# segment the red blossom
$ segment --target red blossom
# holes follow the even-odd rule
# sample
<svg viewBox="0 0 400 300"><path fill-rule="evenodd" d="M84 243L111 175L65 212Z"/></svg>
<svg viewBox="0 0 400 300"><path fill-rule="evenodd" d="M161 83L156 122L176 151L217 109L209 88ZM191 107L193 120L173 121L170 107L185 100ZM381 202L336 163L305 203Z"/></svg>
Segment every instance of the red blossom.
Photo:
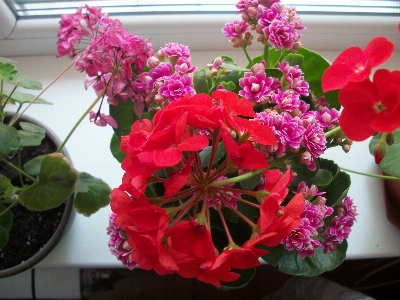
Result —
<svg viewBox="0 0 400 300"><path fill-rule="evenodd" d="M400 93L400 71L396 71L390 72L384 69L380 69L375 72L373 82L367 80L357 83L349 83L340 90L339 95L339 99L340 103L343 107L339 122L343 131L349 139L356 141L361 141L366 139L376 132L391 132L400 127Z"/></svg>
<svg viewBox="0 0 400 300"><path fill-rule="evenodd" d="M368 43L364 50L358 47L351 47L343 51L335 60L330 67L328 67L322 77L322 86L324 93L333 90L340 89L350 82L361 82L369 77L373 68L383 63L389 59L394 49L394 45L390 41L383 37L376 37Z"/></svg>

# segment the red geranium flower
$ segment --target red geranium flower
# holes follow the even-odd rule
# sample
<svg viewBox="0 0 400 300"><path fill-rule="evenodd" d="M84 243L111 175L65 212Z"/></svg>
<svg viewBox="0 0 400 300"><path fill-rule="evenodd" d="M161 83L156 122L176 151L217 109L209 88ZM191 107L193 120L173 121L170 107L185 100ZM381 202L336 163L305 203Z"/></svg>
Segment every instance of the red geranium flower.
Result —
<svg viewBox="0 0 400 300"><path fill-rule="evenodd" d="M333 90L340 89L345 86L349 82L361 82L368 78L371 73L371 69L383 63L389 59L394 49L394 45L390 41L383 37L377 37L370 41L364 50L358 47L351 47L343 51L335 60L330 67L328 67L322 77L322 86L324 93Z"/></svg>
<svg viewBox="0 0 400 300"><path fill-rule="evenodd" d="M339 95L339 100L344 109L339 120L341 128L348 138L355 141L361 141L366 139L376 132L382 132L386 133L391 132L400 127L400 71L396 71L390 72L384 69L380 69L374 74L373 83L368 80L358 83L349 83L340 90Z"/></svg>

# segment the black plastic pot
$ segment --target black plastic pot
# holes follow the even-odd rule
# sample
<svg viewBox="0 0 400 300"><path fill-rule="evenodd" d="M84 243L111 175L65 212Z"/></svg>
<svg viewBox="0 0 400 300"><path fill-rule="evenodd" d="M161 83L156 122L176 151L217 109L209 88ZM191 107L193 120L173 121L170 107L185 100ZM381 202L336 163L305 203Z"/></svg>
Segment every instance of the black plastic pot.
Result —
<svg viewBox="0 0 400 300"><path fill-rule="evenodd" d="M2 257L0 257L0 267L0 278L12 276L29 269L36 265L52 251L72 224L74 217L76 213L73 207L73 194L59 207L45 212L48 214L53 214L53 210L57 210L57 214L60 214L59 223L52 229L54 233L49 232L49 240L34 254L30 257L13 266L4 268L5 263ZM29 122L40 126L46 130L46 138L49 138L57 149L61 143L60 139L56 136L52 130L40 122L29 117L22 116L21 121ZM14 245L7 248L8 245L1 250L4 251L8 251L2 255L5 255L17 257L17 253L21 251L20 247ZM62 152L67 159L71 161L70 157L65 148ZM26 239L24 247L28 247L28 249L32 242ZM11 241L16 243L16 237L11 235L11 231L9 245ZM44 235L43 232L37 232L37 229L35 233L38 236ZM38 214L38 212L27 211L24 213L34 213ZM47 229L48 228L43 228L39 231ZM46 224L45 220L42 224ZM16 219L14 216L14 223Z"/></svg>

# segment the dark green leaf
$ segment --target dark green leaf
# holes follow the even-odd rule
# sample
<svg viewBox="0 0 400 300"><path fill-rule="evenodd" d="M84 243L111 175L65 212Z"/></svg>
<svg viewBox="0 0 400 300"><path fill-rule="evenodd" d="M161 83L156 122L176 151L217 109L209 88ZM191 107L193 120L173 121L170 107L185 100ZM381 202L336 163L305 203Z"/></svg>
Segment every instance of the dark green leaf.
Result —
<svg viewBox="0 0 400 300"><path fill-rule="evenodd" d="M16 190L16 189L12 184L11 180L8 178L0 174L0 186L1 186L0 190L3 195L4 199L9 199L15 194Z"/></svg>
<svg viewBox="0 0 400 300"><path fill-rule="evenodd" d="M256 175L248 179L241 181L240 184L241 187L246 190L251 190L255 188L260 182L261 178L261 174Z"/></svg>
<svg viewBox="0 0 400 300"><path fill-rule="evenodd" d="M220 66L223 68L230 70L241 71L246 72L251 71L249 70L251 69L242 67L235 65L237 64L232 64L224 63Z"/></svg>
<svg viewBox="0 0 400 300"><path fill-rule="evenodd" d="M7 208L6 206L0 203L0 215L1 213L0 220L0 225L8 231L10 231L12 226L13 220L13 214L10 209L4 213L3 213Z"/></svg>
<svg viewBox="0 0 400 300"><path fill-rule="evenodd" d="M332 173L327 170L321 168L319 169L318 169L315 175L312 179L311 183L317 186L325 186L329 184L332 180L333 178Z"/></svg>
<svg viewBox="0 0 400 300"><path fill-rule="evenodd" d="M19 137L17 129L13 127L3 124L0 123L0 156L4 156L8 155L11 151L18 149L20 142L20 137Z"/></svg>
<svg viewBox="0 0 400 300"><path fill-rule="evenodd" d="M66 200L74 191L78 176L77 172L65 158L61 153L54 153L45 156L42 161L38 180L31 185L23 188L23 189L19 196L21 204L31 210L41 211L53 208L58 206Z"/></svg>
<svg viewBox="0 0 400 300"><path fill-rule="evenodd" d="M81 213L86 216L89 216L94 213L98 211L99 209L108 205L110 201L110 197L111 189L104 181L89 174L84 172L80 172L77 184L76 191L76 196L74 200L74 205L77 211L77 212Z"/></svg>
<svg viewBox="0 0 400 300"><path fill-rule="evenodd" d="M0 224L0 249L6 246L9 240L9 231L2 226Z"/></svg>
<svg viewBox="0 0 400 300"><path fill-rule="evenodd" d="M109 105L110 114L116 122L119 127L113 129L115 133L119 138L124 135L128 135L131 131L131 126L138 118L134 112L133 107L133 102L129 100L124 103L124 101L119 101L118 105L114 106L115 105Z"/></svg>
<svg viewBox="0 0 400 300"><path fill-rule="evenodd" d="M284 57L283 60L288 62L290 66L299 66L299 67L301 70L304 62L304 58L302 55L295 53L290 53Z"/></svg>
<svg viewBox="0 0 400 300"><path fill-rule="evenodd" d="M340 201L344 199L347 194L350 187L351 180L349 175L346 173L341 171L339 173L330 184L321 190L322 191L326 193L323 195L327 200L326 205L331 206L332 206Z"/></svg>
<svg viewBox="0 0 400 300"><path fill-rule="evenodd" d="M233 272L238 273L241 275L237 281L233 282L222 282L222 285L221 290L226 290L224 291L232 290L244 287L245 286L252 280L256 272L256 268L254 266L253 268L245 269L232 269Z"/></svg>
<svg viewBox="0 0 400 300"><path fill-rule="evenodd" d="M5 81L9 81L13 79L14 77L18 72L14 65L8 62L0 62L0 79L2 79Z"/></svg>
<svg viewBox="0 0 400 300"><path fill-rule="evenodd" d="M220 82L219 84L223 86L227 91L234 91L236 88L236 84L231 81L227 82Z"/></svg>
<svg viewBox="0 0 400 300"><path fill-rule="evenodd" d="M208 146L205 148L199 153L202 161L202 165L203 167L207 167L209 163L211 154L212 146ZM225 149L223 145L224 144L220 142L217 147L216 153L214 159L213 164L217 163L218 161L224 157L225 153Z"/></svg>
<svg viewBox="0 0 400 300"><path fill-rule="evenodd" d="M38 156L29 161L23 166L25 171L29 174L33 176L39 175L40 171L40 167L43 159L45 156L46 155L41 155L39 156Z"/></svg>
<svg viewBox="0 0 400 300"><path fill-rule="evenodd" d="M337 245L336 251L325 254L323 253L321 248L317 249L316 253L312 257L308 257L301 259L296 251L287 251L283 245L268 249L270 253L262 257L267 262L274 266L278 267L280 271L291 275L314 276L320 275L322 273L332 270L341 264L344 260L346 256L347 246L347 242L346 240L341 244Z"/></svg>
<svg viewBox="0 0 400 300"><path fill-rule="evenodd" d="M18 130L18 133L20 137L20 147L32 146L36 146L40 145L42 141L45 137L46 131L41 127L31 123L25 122L20 122L19 125L21 126L22 130Z"/></svg>
<svg viewBox="0 0 400 300"><path fill-rule="evenodd" d="M399 156L400 150L400 129L397 129L394 133L394 143L390 146L386 146L386 154L382 160L379 164L379 167L384 173L400 178L400 154ZM371 155L374 155L374 150L378 141L380 140L381 134L377 134L370 140L369 148Z"/></svg>
<svg viewBox="0 0 400 300"><path fill-rule="evenodd" d="M117 160L120 164L126 155L120 149L120 140L116 134L114 133L112 136L110 144L110 149L112 154Z"/></svg>
<svg viewBox="0 0 400 300"><path fill-rule="evenodd" d="M211 85L210 71L207 69L203 68L195 72L194 75L193 79L194 87L197 93L204 93L209 94L212 83Z"/></svg>
<svg viewBox="0 0 400 300"><path fill-rule="evenodd" d="M318 54L312 51L302 47L296 52L304 57L304 61L303 65L301 69L303 71L305 80L309 83L311 89L317 97L325 96L326 101L330 104L330 108L340 109L340 105L338 101L338 91L332 91L324 94L322 91L322 86L321 79L323 74L330 64L325 58Z"/></svg>

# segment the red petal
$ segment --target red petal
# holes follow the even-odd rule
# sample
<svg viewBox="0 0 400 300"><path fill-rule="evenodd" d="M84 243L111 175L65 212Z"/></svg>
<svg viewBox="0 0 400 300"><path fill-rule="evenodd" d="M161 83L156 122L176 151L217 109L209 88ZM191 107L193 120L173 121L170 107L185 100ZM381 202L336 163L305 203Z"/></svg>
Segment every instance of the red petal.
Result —
<svg viewBox="0 0 400 300"><path fill-rule="evenodd" d="M193 156L186 162L186 164L183 169L178 172L164 182L165 192L164 191L165 196L169 197L174 195L186 185L190 174L192 170L193 162L194 161Z"/></svg>
<svg viewBox="0 0 400 300"><path fill-rule="evenodd" d="M222 109L226 109L232 114L246 116L255 116L255 114L251 101L245 98L239 98L235 92L214 91L212 94L213 99L219 103Z"/></svg>
<svg viewBox="0 0 400 300"><path fill-rule="evenodd" d="M164 167L173 166L180 162L182 158L182 155L180 151L175 148L166 148L168 149L161 150L157 150L153 152L153 156L155 165L159 167Z"/></svg>
<svg viewBox="0 0 400 300"><path fill-rule="evenodd" d="M206 136L202 135L196 135L194 136L189 138L183 141L178 145L177 149L181 151L199 151L203 149L208 146L209 142L208 138Z"/></svg>
<svg viewBox="0 0 400 300"><path fill-rule="evenodd" d="M283 210L285 214L287 214L286 213L295 218L295 217L299 217L300 214L304 211L305 203L304 199L304 195L299 193L300 194L296 194L284 208Z"/></svg>
<svg viewBox="0 0 400 300"><path fill-rule="evenodd" d="M367 59L371 62L371 67L375 67L383 63L388 60L391 56L394 50L394 46L393 43L388 40L384 37L377 37L375 38L369 42L364 51L364 54Z"/></svg>
<svg viewBox="0 0 400 300"><path fill-rule="evenodd" d="M114 188L111 193L111 199L110 206L113 212L117 214L122 213L126 213L126 208L132 201L132 199L123 191L117 188Z"/></svg>
<svg viewBox="0 0 400 300"><path fill-rule="evenodd" d="M376 112L374 110L371 106L362 106L357 103L349 104L341 113L339 123L342 130L348 138L354 141L362 141L366 139L371 136L375 131L370 127L370 123L372 119L376 116Z"/></svg>
<svg viewBox="0 0 400 300"><path fill-rule="evenodd" d="M322 77L322 86L323 92L328 92L330 91L339 89L346 85L349 81L347 77L354 73L354 68L348 65L339 63L338 64L332 65L326 69Z"/></svg>

